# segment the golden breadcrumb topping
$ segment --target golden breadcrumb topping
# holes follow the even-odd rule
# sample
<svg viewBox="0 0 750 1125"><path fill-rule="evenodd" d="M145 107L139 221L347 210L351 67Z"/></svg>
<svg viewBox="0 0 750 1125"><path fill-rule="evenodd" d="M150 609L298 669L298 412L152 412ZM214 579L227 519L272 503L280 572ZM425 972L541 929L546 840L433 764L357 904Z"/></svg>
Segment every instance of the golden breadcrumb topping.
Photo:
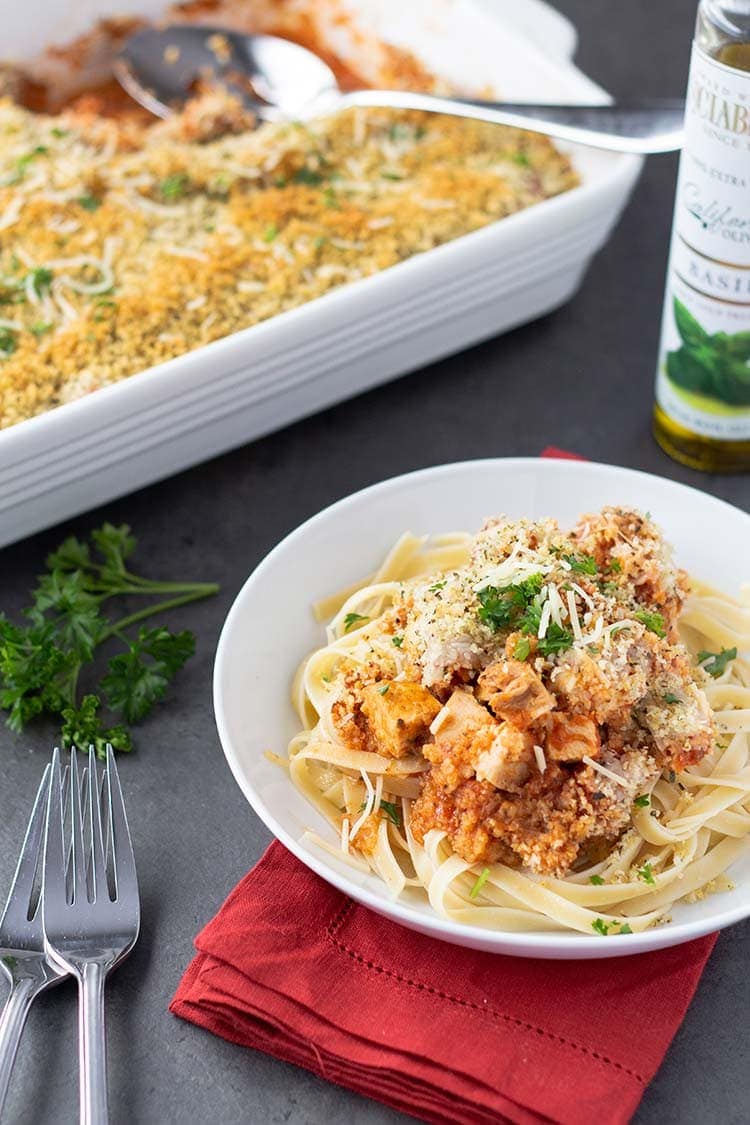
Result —
<svg viewBox="0 0 750 1125"><path fill-rule="evenodd" d="M137 118L107 119L84 107L53 116L31 113L8 100L0 101L0 429L304 303L575 186L578 180L567 158L542 136L464 120L388 110L352 110L309 124L266 124L254 131L245 112L228 97L212 93L191 104L171 121L146 126Z"/></svg>

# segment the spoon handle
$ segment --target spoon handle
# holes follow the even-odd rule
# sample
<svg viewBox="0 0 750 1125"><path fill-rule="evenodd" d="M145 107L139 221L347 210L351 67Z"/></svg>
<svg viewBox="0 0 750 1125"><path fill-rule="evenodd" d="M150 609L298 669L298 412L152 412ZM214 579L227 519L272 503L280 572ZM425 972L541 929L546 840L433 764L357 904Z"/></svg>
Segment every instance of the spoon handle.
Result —
<svg viewBox="0 0 750 1125"><path fill-rule="evenodd" d="M341 95L338 105L405 108L465 117L534 131L568 141L614 151L643 154L673 151L681 147L683 135L684 100L660 100L604 105L552 105L497 103L474 99L446 97L400 90L393 91L358 90Z"/></svg>

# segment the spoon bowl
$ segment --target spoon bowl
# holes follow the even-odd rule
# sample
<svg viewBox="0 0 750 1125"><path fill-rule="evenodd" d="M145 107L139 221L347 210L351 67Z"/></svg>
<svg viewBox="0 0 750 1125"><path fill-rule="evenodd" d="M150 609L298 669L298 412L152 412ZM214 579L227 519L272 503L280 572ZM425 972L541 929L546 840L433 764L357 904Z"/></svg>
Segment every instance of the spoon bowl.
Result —
<svg viewBox="0 0 750 1125"><path fill-rule="evenodd" d="M548 105L497 103L478 99L441 96L405 90L358 90L342 92L331 69L315 54L302 46L277 36L243 33L198 24L141 29L126 42L114 65L115 75L133 98L158 117L167 117L203 88L218 84L237 96L259 121L306 120L352 106L391 107L454 115L538 132L572 142L610 150L637 154L672 151L682 146L684 101L674 100L597 105Z"/></svg>
<svg viewBox="0 0 750 1125"><path fill-rule="evenodd" d="M131 96L156 116L166 118L176 111L204 85L219 84L235 95L262 120L288 120L309 113L311 105L324 101L335 102L340 92L332 71L317 55L303 47L277 36L256 34L249 35L225 29L194 25L176 25L165 28L145 28L130 37L113 65L116 77Z"/></svg>

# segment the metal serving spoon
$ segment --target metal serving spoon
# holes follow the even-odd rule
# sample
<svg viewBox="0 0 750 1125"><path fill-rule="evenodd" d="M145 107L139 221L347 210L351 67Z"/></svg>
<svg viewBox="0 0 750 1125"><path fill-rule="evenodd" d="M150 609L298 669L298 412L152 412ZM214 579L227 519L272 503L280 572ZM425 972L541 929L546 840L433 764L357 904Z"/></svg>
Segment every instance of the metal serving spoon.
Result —
<svg viewBox="0 0 750 1125"><path fill-rule="evenodd" d="M646 154L681 148L684 107L682 100L643 101L613 105L547 105L499 103L398 90L370 90L341 91L332 71L315 53L287 40L272 35L251 35L200 25L178 25L144 29L129 38L114 64L115 74L128 93L151 112L166 118L194 93L199 82L218 83L237 95L263 121L309 119L353 106L388 107L422 110L470 118L527 129L566 140L615 151Z"/></svg>

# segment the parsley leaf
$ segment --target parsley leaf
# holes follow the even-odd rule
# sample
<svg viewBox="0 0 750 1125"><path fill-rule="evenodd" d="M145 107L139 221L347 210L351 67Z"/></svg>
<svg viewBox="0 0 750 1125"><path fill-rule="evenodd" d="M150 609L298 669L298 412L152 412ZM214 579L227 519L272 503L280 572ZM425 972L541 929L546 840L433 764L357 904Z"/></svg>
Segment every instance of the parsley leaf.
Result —
<svg viewBox="0 0 750 1125"><path fill-rule="evenodd" d="M634 805L639 808L646 807L650 805L650 795L646 794L642 794L635 798Z"/></svg>
<svg viewBox="0 0 750 1125"><path fill-rule="evenodd" d="M48 293L54 276L52 270L46 267L38 267L30 271L27 277L31 278L31 285L33 290L37 296L42 297Z"/></svg>
<svg viewBox="0 0 750 1125"><path fill-rule="evenodd" d="M554 654L565 650L573 645L574 637L572 633L553 622L548 625L546 636L538 640L538 650L542 656L546 656Z"/></svg>
<svg viewBox="0 0 750 1125"><path fill-rule="evenodd" d="M0 328L0 356L8 356L17 350L17 342L16 331L7 325Z"/></svg>
<svg viewBox="0 0 750 1125"><path fill-rule="evenodd" d="M436 593L444 589L447 584L447 580L440 580L428 587L428 592Z"/></svg>
<svg viewBox="0 0 750 1125"><path fill-rule="evenodd" d="M384 812L387 818L397 827L401 827L401 820L400 809L396 803L381 799L379 809Z"/></svg>
<svg viewBox="0 0 750 1125"><path fill-rule="evenodd" d="M664 619L661 613L655 611L641 610L634 613L635 619L644 624L648 630L654 633L661 638L666 637L666 631Z"/></svg>
<svg viewBox="0 0 750 1125"><path fill-rule="evenodd" d="M403 636L392 636L392 644L394 647L401 648L404 639Z"/></svg>
<svg viewBox="0 0 750 1125"><path fill-rule="evenodd" d="M85 695L79 708L70 707L63 710L61 733L64 748L78 747L83 749L94 745L97 756L102 759L106 758L106 748L109 743L115 751L130 752L132 748L132 738L126 727L117 724L106 729L98 715L100 700L94 695Z"/></svg>
<svg viewBox="0 0 750 1125"><path fill-rule="evenodd" d="M633 934L632 928L626 923L620 926L619 934Z"/></svg>
<svg viewBox="0 0 750 1125"><path fill-rule="evenodd" d="M345 615L344 622L345 632L349 632L357 623L369 621L371 619L367 616L365 616L352 612Z"/></svg>
<svg viewBox="0 0 750 1125"><path fill-rule="evenodd" d="M470 898L474 899L478 896L488 879L490 872L489 868L485 867L477 878L470 891Z"/></svg>
<svg viewBox="0 0 750 1125"><path fill-rule="evenodd" d="M101 205L101 200L91 194L87 194L78 198L77 202L83 209L89 212L95 212Z"/></svg>
<svg viewBox="0 0 750 1125"><path fill-rule="evenodd" d="M652 870L651 862L647 862L637 872L639 878L650 885L655 885L655 879Z"/></svg>
<svg viewBox="0 0 750 1125"><path fill-rule="evenodd" d="M319 185L324 181L324 176L313 170L303 166L295 172L292 178L295 183L307 185Z"/></svg>
<svg viewBox="0 0 750 1125"><path fill-rule="evenodd" d="M533 632L527 620L521 626L520 619L526 610L531 610L542 589L543 579L542 574L534 574L522 582L499 588L491 585L486 586L477 593L480 604L478 616L494 633L517 622L526 632Z"/></svg>
<svg viewBox="0 0 750 1125"><path fill-rule="evenodd" d="M112 658L109 662L109 670L101 682L101 689L110 709L121 712L128 723L137 722L149 712L155 703L163 699L169 682L194 652L195 642L193 634L186 631L174 635L164 628L148 629L140 628L137 639L129 644L127 651Z"/></svg>
<svg viewBox="0 0 750 1125"><path fill-rule="evenodd" d="M170 203L178 202L184 195L189 185L189 176L184 172L177 172L168 176L160 183L159 188L161 194L164 200Z"/></svg>
<svg viewBox="0 0 750 1125"><path fill-rule="evenodd" d="M598 918L591 922L593 930L602 936L607 936L611 925L611 923L606 923L602 918Z"/></svg>
<svg viewBox="0 0 750 1125"><path fill-rule="evenodd" d="M666 692L663 697L663 701L668 704L676 704L682 702L681 698L677 694Z"/></svg>
<svg viewBox="0 0 750 1125"><path fill-rule="evenodd" d="M589 882L594 885L604 885L604 880L601 876L597 875L593 875L589 877Z"/></svg>
<svg viewBox="0 0 750 1125"><path fill-rule="evenodd" d="M86 590L84 577L80 571L64 572L55 570L41 578L35 592L33 606L26 612L36 625L43 625L45 620L51 624L55 639L61 648L68 649L81 661L90 661L105 628L105 622L99 611L99 600Z"/></svg>
<svg viewBox="0 0 750 1125"><path fill-rule="evenodd" d="M728 649L722 648L718 654L703 650L698 653L698 661L706 672L713 678L717 678L725 672L728 663L737 658L737 648L733 647Z"/></svg>
<svg viewBox="0 0 750 1125"><path fill-rule="evenodd" d="M531 643L529 637L520 637L515 645L513 653L514 658L519 661L525 661L529 656L531 648Z"/></svg>
<svg viewBox="0 0 750 1125"><path fill-rule="evenodd" d="M594 557L585 553L577 554L564 554L562 557L569 565L572 571L582 573L593 576L597 575L597 565Z"/></svg>
<svg viewBox="0 0 750 1125"><path fill-rule="evenodd" d="M264 229L262 237L264 242L271 242L279 235L279 229L275 223L270 223Z"/></svg>

